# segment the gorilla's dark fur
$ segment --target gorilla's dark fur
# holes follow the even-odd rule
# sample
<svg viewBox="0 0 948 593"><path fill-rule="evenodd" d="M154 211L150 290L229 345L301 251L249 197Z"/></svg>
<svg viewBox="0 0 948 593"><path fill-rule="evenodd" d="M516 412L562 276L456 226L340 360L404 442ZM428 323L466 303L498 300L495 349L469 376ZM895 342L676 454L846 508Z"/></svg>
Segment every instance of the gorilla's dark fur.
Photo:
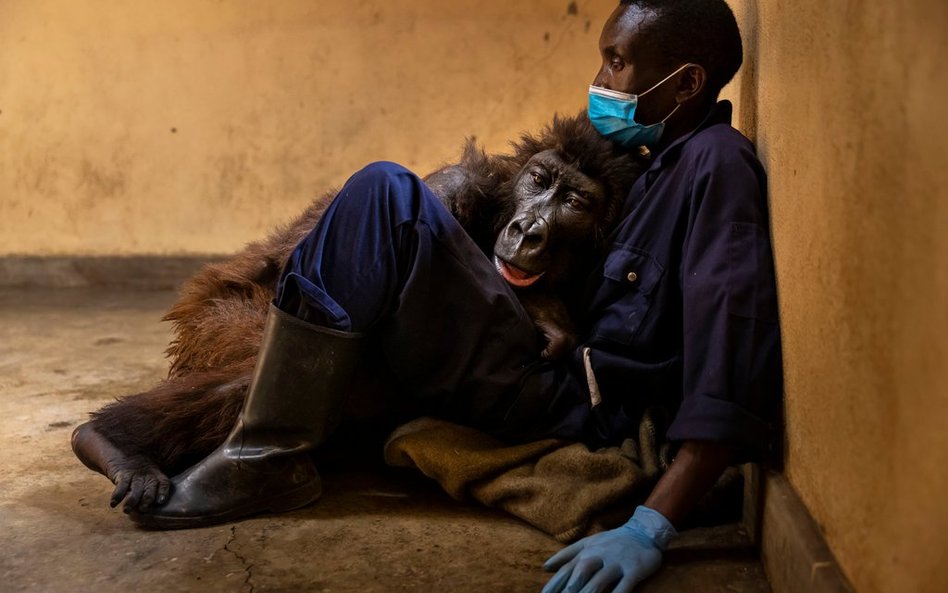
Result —
<svg viewBox="0 0 948 593"><path fill-rule="evenodd" d="M124 454L151 459L169 476L207 455L223 441L239 415L250 380L267 313L281 269L296 244L315 226L335 192L316 200L300 217L225 261L208 265L185 284L179 298L163 319L172 322L175 336L166 352L170 360L169 377L152 390L122 398L92 414L91 426ZM495 239L517 209L515 185L532 156L552 150L564 165L595 180L604 191L602 209L597 213L594 233L568 246L574 260L563 274L551 274L527 293L562 291L569 276L589 270L616 218L624 195L643 166L638 157L619 150L596 133L583 113L576 117L557 118L537 135L523 135L508 155L488 155L469 140L459 163L434 173L425 179L487 255L491 256Z"/></svg>

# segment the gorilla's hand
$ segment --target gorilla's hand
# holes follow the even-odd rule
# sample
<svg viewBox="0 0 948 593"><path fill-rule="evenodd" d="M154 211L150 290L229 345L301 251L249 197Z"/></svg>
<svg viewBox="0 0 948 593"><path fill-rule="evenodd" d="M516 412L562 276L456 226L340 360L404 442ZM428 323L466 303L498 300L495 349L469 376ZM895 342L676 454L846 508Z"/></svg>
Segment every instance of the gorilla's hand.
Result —
<svg viewBox="0 0 948 593"><path fill-rule="evenodd" d="M170 491L170 481L153 461L145 455L125 453L96 431L88 421L76 428L72 435L72 447L75 454L87 467L104 475L116 485L110 499L110 506L114 508L125 499L124 510L145 509L154 503L163 504L168 498Z"/></svg>
<svg viewBox="0 0 948 593"><path fill-rule="evenodd" d="M546 339L547 345L540 355L546 360L555 360L565 357L576 347L577 341L572 321L564 303L559 299L549 294L541 293L523 293L520 297L521 302L536 326Z"/></svg>

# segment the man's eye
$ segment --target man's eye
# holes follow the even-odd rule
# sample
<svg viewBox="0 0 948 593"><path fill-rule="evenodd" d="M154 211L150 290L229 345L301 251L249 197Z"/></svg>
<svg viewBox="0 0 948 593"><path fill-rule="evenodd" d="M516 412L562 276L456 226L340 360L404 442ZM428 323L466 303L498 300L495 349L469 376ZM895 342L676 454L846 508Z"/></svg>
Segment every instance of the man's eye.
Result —
<svg viewBox="0 0 948 593"><path fill-rule="evenodd" d="M613 58L611 62L611 66L613 70L620 70L624 67L624 63L621 59L617 58Z"/></svg>

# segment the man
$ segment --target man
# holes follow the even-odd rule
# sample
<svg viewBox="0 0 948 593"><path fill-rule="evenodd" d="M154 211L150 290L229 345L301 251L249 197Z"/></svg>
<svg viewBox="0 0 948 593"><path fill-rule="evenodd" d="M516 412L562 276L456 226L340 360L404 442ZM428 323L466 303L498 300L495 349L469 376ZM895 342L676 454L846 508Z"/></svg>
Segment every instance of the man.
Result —
<svg viewBox="0 0 948 593"><path fill-rule="evenodd" d="M773 432L767 423L778 399L782 380L774 272L769 241L765 175L749 141L730 126L730 104L716 102L720 90L734 75L742 62L742 44L734 16L723 0L623 0L604 26L600 41L602 65L594 86L630 94L640 93L628 116L640 125L635 139L629 129L604 129L622 140L651 142L654 162L633 188L627 206L628 218L621 224L615 241L661 278L651 287L653 303L641 320L620 305L625 295L604 306L627 315L624 327L599 319L595 324L603 338L622 338L621 331L630 332L625 368L645 367L641 373L628 373L625 389L635 392L654 389L662 365L672 366L683 400L667 436L682 445L668 470L625 526L577 541L548 560L544 568L557 571L542 593L573 591L628 591L659 567L662 551L675 532L673 525L682 520L730 462L764 457ZM596 114L596 89L591 89L590 117ZM601 115L616 115L606 107Z"/></svg>
<svg viewBox="0 0 948 593"><path fill-rule="evenodd" d="M579 348L567 363L542 362L533 325L502 278L419 178L390 163L373 164L351 178L314 230L298 245L284 271L266 329L252 385L241 418L226 442L206 459L175 479L173 492L160 506L131 514L139 523L161 527L185 527L231 520L257 512L290 510L319 497L320 479L307 452L322 443L335 424L342 389L361 350L370 340L381 348L404 393L417 394L404 408L465 423L513 440L558 435L597 444L620 441L637 427L637 419L646 406L662 405L676 413L667 436L679 447L673 462L646 501L624 526L580 540L549 559L545 568L557 571L543 591L628 591L657 569L674 529L730 463L765 456L773 435L767 419L782 386L774 275L768 229L765 176L750 143L730 126L730 104L716 102L719 92L741 65L741 40L733 15L723 0L623 0L605 24L600 41L602 66L590 91L590 118L602 133L627 146L649 145L654 160L628 197L610 252L589 280Z"/></svg>

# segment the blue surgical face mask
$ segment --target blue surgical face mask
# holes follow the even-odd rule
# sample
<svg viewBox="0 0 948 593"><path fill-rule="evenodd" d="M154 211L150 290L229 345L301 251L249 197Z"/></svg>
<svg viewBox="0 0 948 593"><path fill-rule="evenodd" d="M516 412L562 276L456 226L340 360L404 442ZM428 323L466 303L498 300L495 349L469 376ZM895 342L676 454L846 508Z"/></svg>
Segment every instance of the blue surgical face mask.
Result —
<svg viewBox="0 0 948 593"><path fill-rule="evenodd" d="M592 85L589 88L588 116L592 124L602 135L623 146L629 148L640 146L653 147L658 144L665 127L665 122L679 109L680 103L660 122L652 125L644 125L635 121L634 117L639 98L662 85L691 64L684 64L668 76L639 95L624 93Z"/></svg>

